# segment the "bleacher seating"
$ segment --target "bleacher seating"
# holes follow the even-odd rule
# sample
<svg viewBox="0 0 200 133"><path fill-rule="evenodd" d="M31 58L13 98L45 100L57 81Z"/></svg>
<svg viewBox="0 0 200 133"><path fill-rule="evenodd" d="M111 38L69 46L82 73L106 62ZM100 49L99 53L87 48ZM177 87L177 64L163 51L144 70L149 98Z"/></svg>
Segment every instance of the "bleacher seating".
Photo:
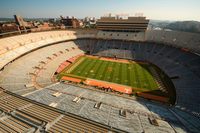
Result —
<svg viewBox="0 0 200 133"><path fill-rule="evenodd" d="M137 60L146 60L156 65L162 69L169 77L178 76L179 76L179 79L172 80L176 88L177 97L177 101L176 106L183 109L194 113L194 112L199 113L200 111L198 105L198 98L199 90L197 89L199 86L198 82L200 82L199 64L198 62L200 58L198 55L190 53L191 52L185 52L179 49L169 46L160 44L148 43L144 43L128 42L113 40L98 40L96 43L96 47L92 50L92 54L102 56L108 56L112 57L116 56L119 58L123 58ZM123 46L122 43L125 43L126 46ZM192 67L190 67L192 62L193 63ZM190 98L190 101L186 100ZM110 46L108 45L111 44ZM189 89L190 91L187 90Z"/></svg>
<svg viewBox="0 0 200 133"><path fill-rule="evenodd" d="M110 132L111 130L114 132L124 132L112 127L98 123L94 121L89 120L79 116L75 116L71 114L66 113L62 111L51 107L44 104L39 103L24 97L17 95L13 93L0 88L1 92L0 93L0 113L1 111L0 120L0 132L3 133L22 133L51 132L69 132L73 131L76 132L80 131L85 132L91 131L92 132L97 132L101 131L106 132ZM61 124L63 123L58 121L62 120L66 117L67 121L64 120L65 124ZM59 128L56 127L59 126Z"/></svg>
<svg viewBox="0 0 200 133"><path fill-rule="evenodd" d="M176 89L176 102L172 109L164 110L168 116L172 115L168 111L174 114L178 117L183 117L183 123L190 124L194 127L194 131L199 128L199 124L195 124L197 120L194 122L190 115L200 117L199 99L200 77L200 35L197 34L173 31L148 31L145 33L131 33L117 32L89 31L75 31L55 31L32 33L10 37L0 39L0 86L18 94L23 95L30 93L36 90L38 86L43 87L51 85L53 83L52 76L60 64L70 58L81 54L86 53L95 55L122 58L134 60L143 60L148 61L156 65L160 68L170 77L178 76L178 79L171 79ZM152 110L157 109L157 107L147 106ZM177 131L176 126L177 122L171 124ZM186 47L186 51L182 49ZM185 114L185 112L189 112L189 114ZM173 119L171 116L167 118ZM158 115L159 113L158 108L157 113ZM64 41L68 42L60 43ZM142 121L143 117L140 118Z"/></svg>
<svg viewBox="0 0 200 133"><path fill-rule="evenodd" d="M76 45L72 42L68 42L66 43L62 43L58 45L54 45L43 48L40 49L24 56L10 64L6 66L0 75L0 81L1 79L0 85L4 88L22 95L35 90L35 88L39 88L43 86L51 85L53 83L52 81L52 77L59 65L63 62L72 57L79 55L83 53L81 50L77 49L72 49L72 47L76 47ZM28 87L24 86L27 84L32 84L36 85L32 87ZM51 60L48 58L47 57L51 57ZM66 49L70 50L68 51L64 50ZM56 54L57 56L54 55Z"/></svg>
<svg viewBox="0 0 200 133"><path fill-rule="evenodd" d="M122 58L138 60L145 60L149 61L158 66L170 77L179 76L180 78L176 80L172 80L176 88L177 98L177 107L184 108L191 112L199 112L199 109L195 105L199 104L198 103L197 97L192 97L198 94L199 90L198 89L198 83L200 80L200 74L199 63L198 63L200 59L198 55L192 54L170 46L159 44L149 43L151 44L139 42L141 43L112 40L105 40L85 39L81 39L69 43L73 43L74 49L78 48L86 52L89 51L94 55L105 56L111 56L109 57L117 56L118 58ZM35 55L33 61L31 59L31 63L27 62L23 63L22 62L19 64L24 64L24 66L18 65L13 64L15 68L21 68L24 70L18 71L14 71L11 73L10 69L5 68L2 74L8 70L9 70L8 75L16 75L12 77L8 76L7 79L9 78L9 81L3 80L3 86L7 88L12 86L21 85L16 87L16 90L19 94L20 90L25 90L24 84L28 84L30 80L34 76L28 76L26 72L34 73L34 69L30 68L40 65L39 61L48 61L47 57L55 57L56 52L63 51L63 45L59 50L55 51L54 49L49 49L48 51L44 51L42 55L39 54ZM69 56L69 52L64 54L60 54L61 56L56 59L52 61L51 65L45 67L45 69L51 72L38 75L36 82L39 82L45 86L52 83L50 78L58 67L60 61L56 60L62 57L62 61L66 61L66 55ZM22 54L36 46L33 45L33 47L29 48L22 46L15 50L15 49L11 51L6 53L5 56L2 56L1 60L5 60L6 64L10 61L6 59L17 57L19 53ZM185 100L185 94L187 94L187 97L194 100L192 103ZM58 34L52 33L51 36L55 36ZM10 81L14 82L12 84L6 83ZM68 51L72 49L65 47ZM191 91L187 91L189 87ZM54 65L56 61L58 64ZM34 89L30 89L31 92ZM9 65L12 67L12 64ZM57 45L54 46L58 47Z"/></svg>
<svg viewBox="0 0 200 133"><path fill-rule="evenodd" d="M193 52L200 53L200 35L196 33L180 32L176 31L172 31L156 30L148 30L146 33L145 37L145 41L152 42L160 43L170 45L174 47L182 48L186 48Z"/></svg>

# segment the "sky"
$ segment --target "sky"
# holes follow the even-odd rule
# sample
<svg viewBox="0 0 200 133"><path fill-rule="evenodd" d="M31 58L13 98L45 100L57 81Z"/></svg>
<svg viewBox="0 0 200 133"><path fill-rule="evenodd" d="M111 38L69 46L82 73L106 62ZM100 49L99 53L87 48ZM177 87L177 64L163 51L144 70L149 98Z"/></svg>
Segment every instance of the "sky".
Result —
<svg viewBox="0 0 200 133"><path fill-rule="evenodd" d="M57 18L61 15L66 16L74 16L78 18L83 18L87 16L94 17L98 18L107 14L110 13L114 15L119 14L129 14L129 16L133 16L137 13L141 13L149 19L160 20L179 20L177 21L186 20L193 20L200 21L200 0L0 0L0 17L12 18L14 14L20 15L25 18Z"/></svg>

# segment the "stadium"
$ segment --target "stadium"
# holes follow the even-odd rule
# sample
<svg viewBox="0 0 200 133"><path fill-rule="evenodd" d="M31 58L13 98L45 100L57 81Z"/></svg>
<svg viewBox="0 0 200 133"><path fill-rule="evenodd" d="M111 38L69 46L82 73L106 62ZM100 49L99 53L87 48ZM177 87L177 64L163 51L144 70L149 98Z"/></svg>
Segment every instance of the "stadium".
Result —
<svg viewBox="0 0 200 133"><path fill-rule="evenodd" d="M134 32L119 29L115 28L106 30L99 26L99 29L79 29L57 30L30 33L5 37L0 39L0 100L0 132L135 132L139 133L154 132L167 132L174 133L191 132L198 133L200 128L200 101L199 97L200 91L200 34L174 31L154 30L147 30L145 25L143 30L134 28Z"/></svg>

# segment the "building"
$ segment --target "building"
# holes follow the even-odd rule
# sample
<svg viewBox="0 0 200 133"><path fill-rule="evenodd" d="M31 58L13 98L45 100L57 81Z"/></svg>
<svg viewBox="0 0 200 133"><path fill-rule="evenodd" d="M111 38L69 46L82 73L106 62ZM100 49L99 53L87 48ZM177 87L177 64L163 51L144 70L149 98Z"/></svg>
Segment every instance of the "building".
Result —
<svg viewBox="0 0 200 133"><path fill-rule="evenodd" d="M4 24L0 24L0 33L11 32L15 31L19 31L19 26L14 23L2 23Z"/></svg>
<svg viewBox="0 0 200 133"><path fill-rule="evenodd" d="M111 15L108 17L101 17L97 22L97 29L107 31L121 31L132 32L136 32L145 31L147 28L149 21L149 20L145 18L147 17L128 17L127 19L123 19L118 16L116 17L111 17Z"/></svg>
<svg viewBox="0 0 200 133"><path fill-rule="evenodd" d="M95 28L96 26L96 21L95 17L86 17L83 19L83 23L85 24L83 24L85 28Z"/></svg>
<svg viewBox="0 0 200 133"><path fill-rule="evenodd" d="M65 18L61 16L61 23L67 28L76 28L80 27L80 23L79 20L74 17L71 17L71 18L67 16L66 18Z"/></svg>
<svg viewBox="0 0 200 133"><path fill-rule="evenodd" d="M30 29L34 27L33 22L29 22L25 21L24 20L21 16L15 15L14 16L16 23L20 28L22 30Z"/></svg>

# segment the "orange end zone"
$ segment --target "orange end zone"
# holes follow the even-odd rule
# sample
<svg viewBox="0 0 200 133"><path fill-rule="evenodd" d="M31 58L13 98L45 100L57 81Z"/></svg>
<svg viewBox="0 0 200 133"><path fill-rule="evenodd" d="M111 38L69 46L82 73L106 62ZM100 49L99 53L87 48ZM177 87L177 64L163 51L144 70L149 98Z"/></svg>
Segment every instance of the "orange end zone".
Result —
<svg viewBox="0 0 200 133"><path fill-rule="evenodd" d="M118 59L109 58L101 57L100 60L110 61L115 62L126 63L130 63L128 60Z"/></svg>
<svg viewBox="0 0 200 133"><path fill-rule="evenodd" d="M135 93L139 96L141 96L141 97L153 100L155 100L165 103L167 103L169 100L170 99L165 97L153 95L145 93L139 92Z"/></svg>
<svg viewBox="0 0 200 133"><path fill-rule="evenodd" d="M100 56L90 55L85 55L86 57L95 58L93 59L98 59L99 57Z"/></svg>
<svg viewBox="0 0 200 133"><path fill-rule="evenodd" d="M112 58L100 57L100 60L110 61L115 62L124 63L128 63L132 62L132 63L136 62L142 64L149 64L147 62L139 61L131 61L124 59L118 59Z"/></svg>
<svg viewBox="0 0 200 133"><path fill-rule="evenodd" d="M128 94L132 94L132 88L131 87L117 84L108 82L95 80L91 79L86 79L84 83L88 85L101 87L108 88L109 88L116 91Z"/></svg>
<svg viewBox="0 0 200 133"><path fill-rule="evenodd" d="M68 76L64 76L60 79L62 80L66 80L74 82L79 83L82 81L81 79L69 77Z"/></svg>

